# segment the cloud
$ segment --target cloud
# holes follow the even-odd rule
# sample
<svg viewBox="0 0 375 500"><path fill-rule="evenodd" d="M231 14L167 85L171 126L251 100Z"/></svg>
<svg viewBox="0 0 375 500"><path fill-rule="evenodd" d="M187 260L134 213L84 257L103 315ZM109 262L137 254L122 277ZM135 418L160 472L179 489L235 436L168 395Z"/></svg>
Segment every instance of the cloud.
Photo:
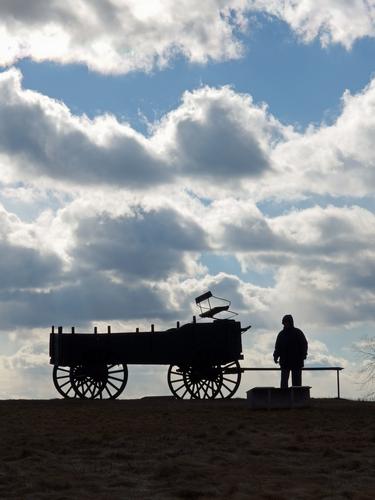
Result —
<svg viewBox="0 0 375 500"><path fill-rule="evenodd" d="M0 273L1 277L0 284L0 293L4 293L5 290L30 289L44 287L58 283L61 279L63 267L61 259L52 252L45 249L37 248L37 243L32 235L32 228L26 224L23 223L13 214L8 213L4 208L0 206Z"/></svg>
<svg viewBox="0 0 375 500"><path fill-rule="evenodd" d="M105 73L124 73L137 70L149 71L156 67L163 67L180 54L192 62L204 63L210 60L221 60L237 58L242 54L242 48L235 34L244 28L245 21L238 6L239 1L207 0L203 3L196 0L149 2L145 0L85 0L75 1L39 0L25 3L21 0L7 0L0 3L0 65L10 65L22 58L28 57L38 61L50 60L65 64L72 63L83 63L93 70Z"/></svg>
<svg viewBox="0 0 375 500"><path fill-rule="evenodd" d="M192 178L215 179L218 184L224 180L230 183L232 179L237 180L241 178L259 178L271 169L270 154L272 145L283 138L286 130L268 111L265 105L258 106L254 104L250 96L237 93L229 87L216 88L205 87L193 92L186 92L179 107L164 117L155 129L155 139L168 153L174 164L180 168L181 175Z"/></svg>
<svg viewBox="0 0 375 500"><path fill-rule="evenodd" d="M73 116L67 108L61 103L43 96L35 92L25 91L21 89L21 74L13 69L0 74L0 154L10 158L10 171L15 170L30 180L45 176L58 181L85 183L90 184L95 183L126 184L130 186L143 186L149 183L155 184L168 181L168 173L157 157L147 145L149 141L125 124L121 124L111 117L104 116L92 121L83 116L79 117Z"/></svg>
<svg viewBox="0 0 375 500"><path fill-rule="evenodd" d="M127 215L116 217L103 213L93 217L80 219L75 235L76 242L72 254L78 266L86 266L99 270L114 272L117 277L158 280L165 279L172 274L181 273L196 271L192 263L187 260L187 253L197 253L207 248L205 233L195 221L181 215L176 211L170 208L147 211L138 206L131 216Z"/></svg>
<svg viewBox="0 0 375 500"><path fill-rule="evenodd" d="M6 242L0 241L0 273L1 277L0 284L0 289L37 288L46 286L58 282L61 277L62 266L60 259L54 255L42 255L34 249L24 247L16 245L11 245Z"/></svg>
<svg viewBox="0 0 375 500"><path fill-rule="evenodd" d="M161 188L169 191L178 186L214 199L234 194L260 200L272 197L287 199L314 194L357 197L371 195L375 188L375 157L372 145L375 135L375 79L357 95L345 93L342 100L342 111L333 124L308 127L306 131L300 132L282 124L270 113L264 104L258 105L253 102L251 96L238 93L229 87L215 88L206 87L184 94L179 106L152 125L149 136L144 136L125 123L121 123L113 116L103 115L91 120L84 116L75 116L61 103L35 92L21 89L21 73L13 69L0 74L0 156L3 167L0 174L3 182L26 182L62 189L104 186L137 190Z"/></svg>
<svg viewBox="0 0 375 500"><path fill-rule="evenodd" d="M181 178L195 183L196 179L208 180L209 185L214 177L238 180L242 178L258 178L271 170L270 157L271 144L283 137L284 129L267 111L264 106L256 106L249 96L238 94L228 87L218 89L204 88L184 95L181 105L154 125L150 138L138 133L128 125L117 121L116 117L104 115L91 120L84 116L75 116L61 103L35 92L21 89L21 73L14 68L0 74L0 152L5 168L2 174L4 181L20 180L32 182L49 181L49 187L64 183L69 186L111 185L134 189L144 189L176 182Z"/></svg>
<svg viewBox="0 0 375 500"><path fill-rule="evenodd" d="M341 44L349 50L356 40L365 37L375 37L375 5L373 1L359 0L250 0L249 4L256 10L274 15L289 24L290 28L305 42L312 42L316 37L320 39L321 44L325 47L332 43Z"/></svg>
<svg viewBox="0 0 375 500"><path fill-rule="evenodd" d="M277 171L279 180L268 192L278 196L277 191L284 191L285 197L298 193L361 197L367 195L372 196L375 188L375 155L373 144L375 137L375 78L361 92L351 95L347 90L342 97L342 109L334 124L328 125L324 123L317 127L311 126L304 132L291 134L287 140L278 142L272 153L272 160Z"/></svg>
<svg viewBox="0 0 375 500"><path fill-rule="evenodd" d="M362 91L354 95L347 92L343 96L341 113L333 124L308 127L304 132L298 132L291 127L281 124L268 110L265 104L257 105L249 95L237 93L229 87L215 88L205 87L184 94L180 105L152 125L149 136L144 136L125 123L120 123L114 116L102 115L92 120L84 116L75 116L62 103L37 93L22 89L20 72L12 68L0 74L0 156L3 167L0 174L2 181L7 183L20 181L67 189L81 187L108 186L138 190L161 188L171 190L173 185L187 188L200 195L215 199L234 194L260 200L270 198L287 199L313 194L357 197L371 195L375 188L375 157L372 145L375 137L375 80L371 81Z"/></svg>
<svg viewBox="0 0 375 500"><path fill-rule="evenodd" d="M240 285L252 299L252 309L264 327L269 326L268 320L294 310L298 311L306 322L315 325L346 326L351 323L362 323L375 320L374 312L375 294L374 282L375 232L375 216L371 211L355 206L350 207L318 206L273 217L266 217L250 202L228 199L215 202L207 209L204 227L211 238L211 246L220 254L235 255L241 265L243 273L272 272L274 284L264 287L249 287L242 279Z"/></svg>
<svg viewBox="0 0 375 500"><path fill-rule="evenodd" d="M86 275L78 276L75 281L68 281L55 288L39 291L16 291L1 295L0 310L0 325L5 330L11 330L15 328L31 327L35 328L40 327L45 328L53 324L70 325L84 325L92 321L105 321L121 319L131 320L136 319L175 319L167 297L163 299L162 291L158 287L145 284L127 282L123 283L114 282L102 273L93 273Z"/></svg>
<svg viewBox="0 0 375 500"><path fill-rule="evenodd" d="M53 61L64 64L78 63L87 65L90 69L104 73L126 73L137 70L150 71L156 68L164 68L179 55L196 64L240 58L244 51L239 35L247 30L252 21L251 15L255 12L268 13L286 22L294 32L306 42L310 42L318 36L323 46L333 43L340 43L349 49L357 39L367 36L374 36L375 5L365 0L317 0L313 2L308 0L207 0L203 3L197 0L187 0L176 2L169 0L150 2L146 0L83 0L77 1L37 0L28 3L21 0L3 0L0 5L0 65L8 66L23 58L30 58L36 61Z"/></svg>

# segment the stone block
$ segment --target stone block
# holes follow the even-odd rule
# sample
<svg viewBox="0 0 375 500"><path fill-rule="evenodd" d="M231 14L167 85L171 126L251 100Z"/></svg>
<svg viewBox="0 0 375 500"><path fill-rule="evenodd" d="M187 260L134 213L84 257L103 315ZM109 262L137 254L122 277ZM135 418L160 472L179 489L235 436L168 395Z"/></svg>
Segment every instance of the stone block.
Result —
<svg viewBox="0 0 375 500"><path fill-rule="evenodd" d="M271 387L255 387L247 391L247 399L250 409L277 409L300 408L305 408L310 406L310 386L299 386L297 387L290 387L286 389Z"/></svg>

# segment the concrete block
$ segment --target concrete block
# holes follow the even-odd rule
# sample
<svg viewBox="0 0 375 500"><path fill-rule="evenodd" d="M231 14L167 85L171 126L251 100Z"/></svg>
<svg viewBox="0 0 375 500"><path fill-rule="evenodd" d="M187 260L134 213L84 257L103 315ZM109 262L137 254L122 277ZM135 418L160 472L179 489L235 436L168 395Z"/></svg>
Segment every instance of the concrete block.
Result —
<svg viewBox="0 0 375 500"><path fill-rule="evenodd" d="M272 409L295 408L304 408L310 406L310 386L299 386L297 387L290 387L286 389L271 387L255 387L247 391L247 399L250 409Z"/></svg>

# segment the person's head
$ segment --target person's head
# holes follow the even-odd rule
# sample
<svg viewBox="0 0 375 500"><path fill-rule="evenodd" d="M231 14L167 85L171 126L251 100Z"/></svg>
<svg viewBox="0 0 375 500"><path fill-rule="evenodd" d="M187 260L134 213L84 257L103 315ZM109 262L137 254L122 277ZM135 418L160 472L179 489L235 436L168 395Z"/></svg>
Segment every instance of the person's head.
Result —
<svg viewBox="0 0 375 500"><path fill-rule="evenodd" d="M288 314L282 318L282 323L284 326L285 327L293 327L294 325L294 321L292 315Z"/></svg>

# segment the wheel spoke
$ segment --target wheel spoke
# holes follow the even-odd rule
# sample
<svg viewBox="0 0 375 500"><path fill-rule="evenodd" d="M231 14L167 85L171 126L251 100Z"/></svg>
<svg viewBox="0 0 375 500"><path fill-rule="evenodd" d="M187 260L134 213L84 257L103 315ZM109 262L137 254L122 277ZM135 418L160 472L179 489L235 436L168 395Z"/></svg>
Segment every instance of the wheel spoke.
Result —
<svg viewBox="0 0 375 500"><path fill-rule="evenodd" d="M223 382L222 384L230 393L231 390L232 389Z"/></svg>
<svg viewBox="0 0 375 500"><path fill-rule="evenodd" d="M60 385L60 389L65 386L71 381L69 380Z"/></svg>
<svg viewBox="0 0 375 500"><path fill-rule="evenodd" d="M223 376L223 380L225 380L233 384L236 384L237 381L235 380L233 380Z"/></svg>
<svg viewBox="0 0 375 500"><path fill-rule="evenodd" d="M203 395L205 399L205 396L208 396L208 390L210 386L209 387L209 383L206 383L205 386L204 395Z"/></svg>
<svg viewBox="0 0 375 500"><path fill-rule="evenodd" d="M110 379L118 381L120 382L124 382L122 381L124 380L116 377L114 377L110 375L108 375L108 378L112 378Z"/></svg>
<svg viewBox="0 0 375 500"><path fill-rule="evenodd" d="M68 395L69 393L73 388L72 384L68 390L67 390L66 394Z"/></svg>
<svg viewBox="0 0 375 500"><path fill-rule="evenodd" d="M119 388L115 386L111 381L107 380L107 384L109 384L116 390Z"/></svg>
<svg viewBox="0 0 375 500"><path fill-rule="evenodd" d="M188 393L189 392L187 388L185 388L185 390L181 397L183 399L185 397L186 393Z"/></svg>
<svg viewBox="0 0 375 500"><path fill-rule="evenodd" d="M174 390L177 391L181 389L181 388L185 386L185 383L183 383L177 387L174 387Z"/></svg>

